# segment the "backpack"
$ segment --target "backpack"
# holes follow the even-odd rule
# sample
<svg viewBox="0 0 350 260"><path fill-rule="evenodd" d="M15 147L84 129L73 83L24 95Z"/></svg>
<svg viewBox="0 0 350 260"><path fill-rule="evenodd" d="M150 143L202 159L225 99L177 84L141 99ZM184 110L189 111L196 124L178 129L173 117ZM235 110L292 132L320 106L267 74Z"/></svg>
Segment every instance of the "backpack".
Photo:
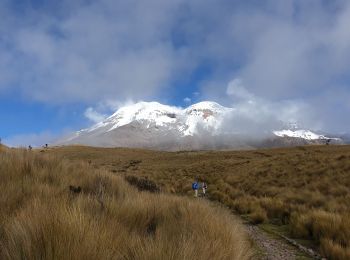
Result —
<svg viewBox="0 0 350 260"><path fill-rule="evenodd" d="M192 184L192 189L194 190L198 189L198 184L199 183L195 182L193 183Z"/></svg>

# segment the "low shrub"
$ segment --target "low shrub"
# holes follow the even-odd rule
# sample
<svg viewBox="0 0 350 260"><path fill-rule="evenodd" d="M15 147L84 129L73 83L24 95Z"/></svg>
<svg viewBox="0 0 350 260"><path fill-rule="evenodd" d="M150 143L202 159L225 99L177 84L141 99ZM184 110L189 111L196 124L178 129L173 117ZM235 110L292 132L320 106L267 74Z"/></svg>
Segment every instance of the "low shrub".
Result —
<svg viewBox="0 0 350 260"><path fill-rule="evenodd" d="M135 176L126 176L125 179L130 185L137 187L140 191L159 192L160 190L158 186L152 181L147 179L141 178L139 178Z"/></svg>
<svg viewBox="0 0 350 260"><path fill-rule="evenodd" d="M259 224L263 223L268 220L267 215L267 211L260 207L258 207L249 215L250 221L254 224Z"/></svg>

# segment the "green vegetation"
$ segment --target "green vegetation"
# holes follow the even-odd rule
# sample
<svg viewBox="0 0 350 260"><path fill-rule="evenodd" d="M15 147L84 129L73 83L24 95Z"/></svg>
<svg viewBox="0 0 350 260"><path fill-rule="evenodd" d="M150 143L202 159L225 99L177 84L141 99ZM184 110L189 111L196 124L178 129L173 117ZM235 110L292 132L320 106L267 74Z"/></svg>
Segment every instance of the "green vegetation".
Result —
<svg viewBox="0 0 350 260"><path fill-rule="evenodd" d="M208 183L208 193L211 200L219 201L239 214L248 215L251 221L255 223L266 223L285 227L288 231L288 235L300 241L312 241L322 254L330 259L350 259L350 146L313 146L277 149L266 149L247 151L222 151L176 152L172 153L164 152L156 152L132 149L104 149L75 146L53 149L48 152L73 160L91 160L91 164L96 168L105 169L118 176L129 176L153 182L163 191L192 196L191 183L195 177Z"/></svg>
<svg viewBox="0 0 350 260"><path fill-rule="evenodd" d="M250 245L240 223L225 209L212 206L209 202L160 193L142 192L126 183L122 177L102 169L96 169L86 161L70 162L55 155L27 151L18 149L0 151L0 187L2 194L0 198L0 259L238 259L249 259L251 250Z"/></svg>

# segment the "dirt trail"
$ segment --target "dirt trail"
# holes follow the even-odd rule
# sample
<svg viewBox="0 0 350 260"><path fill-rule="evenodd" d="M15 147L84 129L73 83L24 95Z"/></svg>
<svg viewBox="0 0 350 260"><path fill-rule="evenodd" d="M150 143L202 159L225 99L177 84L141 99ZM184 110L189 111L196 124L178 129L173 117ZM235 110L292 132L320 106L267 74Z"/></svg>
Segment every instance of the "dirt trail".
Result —
<svg viewBox="0 0 350 260"><path fill-rule="evenodd" d="M258 254L253 257L254 260L293 260L297 258L296 251L295 249L285 243L270 236L261 230L256 226L250 225L246 225L247 231L250 237L255 243L259 250Z"/></svg>
<svg viewBox="0 0 350 260"><path fill-rule="evenodd" d="M296 241L283 235L273 235L264 231L257 226L249 224L248 222L244 222L248 234L258 249L255 256L254 255L253 260L277 260L281 259L286 260L296 259L301 260L309 260L313 259L320 260L328 260L323 257L317 252L300 244Z"/></svg>
<svg viewBox="0 0 350 260"><path fill-rule="evenodd" d="M300 245L293 240L283 236L279 235L275 236L263 230L256 225L251 224L247 219L243 219L238 215L231 211L231 212L237 219L241 219L241 223L245 228L251 240L253 241L256 248L255 254L253 255L252 260L314 260L328 260L325 258L323 258L315 252L307 248ZM230 210L228 207L220 203L208 200L216 206L224 207L228 210ZM210 197L203 197L202 194L199 194L199 198L203 199L207 199Z"/></svg>

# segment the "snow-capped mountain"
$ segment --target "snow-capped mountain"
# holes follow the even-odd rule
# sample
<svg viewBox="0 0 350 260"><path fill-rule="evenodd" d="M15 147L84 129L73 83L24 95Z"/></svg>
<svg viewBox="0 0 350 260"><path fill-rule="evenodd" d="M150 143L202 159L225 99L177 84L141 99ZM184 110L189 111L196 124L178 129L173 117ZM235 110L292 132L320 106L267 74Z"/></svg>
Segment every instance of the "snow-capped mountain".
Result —
<svg viewBox="0 0 350 260"><path fill-rule="evenodd" d="M92 126L92 127L78 131L73 138L80 136L87 133L102 132L109 132L124 126L134 123L142 124L145 129L153 128L167 130L177 130L181 136L192 136L198 133L198 129L204 129L214 134L219 128L225 115L233 109L224 107L214 102L205 101L190 106L185 109L164 105L157 102L141 102L121 108L105 120Z"/></svg>
<svg viewBox="0 0 350 260"><path fill-rule="evenodd" d="M229 116L235 113L235 109L221 106L217 103L209 101L204 101L190 106L184 109L165 105L155 102L141 102L120 108L113 114L101 122L96 124L89 128L78 131L71 136L60 142L62 144L81 144L112 147L120 146L127 147L141 147L172 150L183 149L228 148L239 147L255 147L251 140L249 142L246 135L244 141L239 135L222 131L222 126L226 121ZM287 138L298 139L300 144L300 139L308 141L324 140L330 138L308 130L299 129L297 123L289 124L285 129L286 123L281 123L281 129L271 132L270 138L276 138L280 140Z"/></svg>
<svg viewBox="0 0 350 260"><path fill-rule="evenodd" d="M160 126L166 126L175 123L176 119L176 116L180 113L181 109L174 107L163 105L157 102L140 102L135 104L123 107L109 117L105 120L89 128L81 131L91 132L103 128L108 128L107 132L111 131L120 127L131 123L136 121L145 123L148 129L151 125Z"/></svg>

